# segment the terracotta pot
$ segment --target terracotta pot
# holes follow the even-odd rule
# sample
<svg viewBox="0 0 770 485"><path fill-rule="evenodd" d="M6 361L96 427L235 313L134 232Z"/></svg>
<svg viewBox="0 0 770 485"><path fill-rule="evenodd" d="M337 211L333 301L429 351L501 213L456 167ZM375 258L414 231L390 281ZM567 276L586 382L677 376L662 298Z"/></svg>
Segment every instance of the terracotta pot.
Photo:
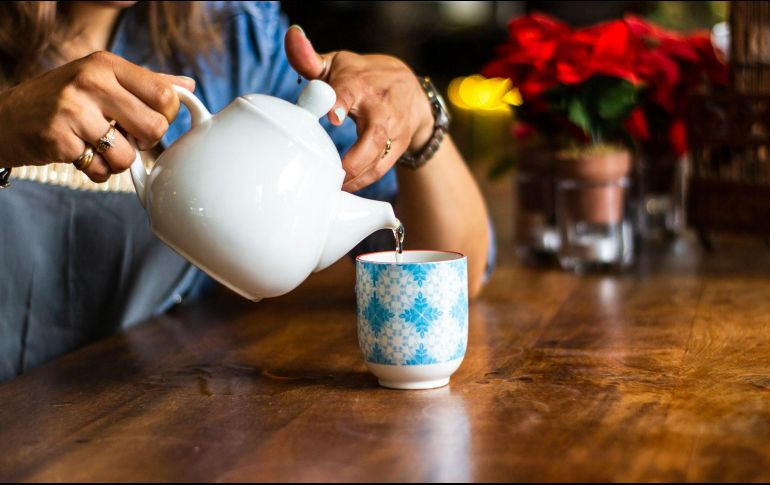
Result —
<svg viewBox="0 0 770 485"><path fill-rule="evenodd" d="M615 224L623 219L626 182L631 166L631 156L628 150L620 150L596 153L587 153L575 155L561 153L556 156L556 167L559 186L565 201L565 208L569 213L570 219L596 224Z"/></svg>

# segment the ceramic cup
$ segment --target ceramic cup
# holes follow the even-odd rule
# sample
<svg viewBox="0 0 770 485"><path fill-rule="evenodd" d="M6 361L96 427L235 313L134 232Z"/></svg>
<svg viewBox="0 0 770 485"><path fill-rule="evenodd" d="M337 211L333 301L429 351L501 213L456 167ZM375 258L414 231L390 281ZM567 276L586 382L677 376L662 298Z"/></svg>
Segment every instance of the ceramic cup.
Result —
<svg viewBox="0 0 770 485"><path fill-rule="evenodd" d="M356 258L356 285L359 343L367 366L384 387L399 389L428 389L448 385L450 375L458 369L464 357L467 343L468 321L467 258L461 254L441 251L404 251L397 262L395 250L361 255Z"/></svg>

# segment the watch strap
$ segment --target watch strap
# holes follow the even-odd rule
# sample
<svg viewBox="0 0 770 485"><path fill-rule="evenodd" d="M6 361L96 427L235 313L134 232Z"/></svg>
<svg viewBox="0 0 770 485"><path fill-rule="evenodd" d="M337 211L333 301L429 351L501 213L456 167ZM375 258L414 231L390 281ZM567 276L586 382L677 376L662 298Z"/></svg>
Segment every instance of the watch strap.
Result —
<svg viewBox="0 0 770 485"><path fill-rule="evenodd" d="M430 103L434 119L434 128L432 136L422 149L415 153L404 153L399 159L397 163L399 166L416 169L422 166L430 160L439 149L448 128L450 118L448 113L444 107L439 94L429 77L425 76L420 78L420 84L426 95Z"/></svg>

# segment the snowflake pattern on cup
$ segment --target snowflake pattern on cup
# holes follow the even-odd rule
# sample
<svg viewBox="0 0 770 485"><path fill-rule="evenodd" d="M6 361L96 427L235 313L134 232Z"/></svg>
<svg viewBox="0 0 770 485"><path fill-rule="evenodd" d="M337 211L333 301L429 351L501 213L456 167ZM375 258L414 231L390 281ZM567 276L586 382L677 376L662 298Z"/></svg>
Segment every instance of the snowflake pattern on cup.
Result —
<svg viewBox="0 0 770 485"><path fill-rule="evenodd" d="M432 322L437 321L441 315L441 311L430 304L420 291L412 306L399 315L403 320L414 325L416 331L424 338ZM376 301L376 293L372 298ZM375 323L370 320L370 324Z"/></svg>
<svg viewBox="0 0 770 485"><path fill-rule="evenodd" d="M360 260L356 262L356 288L358 307L358 338L366 361L378 364L410 366L450 362L463 357L467 346L468 318L467 273L466 258L430 263L381 264Z"/></svg>

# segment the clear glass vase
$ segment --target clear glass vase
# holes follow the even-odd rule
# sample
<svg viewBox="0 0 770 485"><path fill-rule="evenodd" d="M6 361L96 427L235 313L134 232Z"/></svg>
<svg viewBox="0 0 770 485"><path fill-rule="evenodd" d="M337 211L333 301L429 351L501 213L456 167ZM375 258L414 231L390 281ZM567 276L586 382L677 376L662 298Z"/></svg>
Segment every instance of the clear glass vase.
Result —
<svg viewBox="0 0 770 485"><path fill-rule="evenodd" d="M593 217L585 211L586 205L595 213L597 209L593 206L597 203L625 207L625 201L628 185L628 178L616 181L603 183L599 186L573 180L559 180L557 191L557 218L559 226L561 244L558 254L559 263L565 269L577 272L606 269L617 269L626 267L633 262L633 229L630 221L621 210L619 217L603 218ZM589 199L587 203L575 202L580 199Z"/></svg>
<svg viewBox="0 0 770 485"><path fill-rule="evenodd" d="M514 180L515 207L514 216L514 240L517 256L527 264L539 264L552 261L559 248L559 236L555 212L553 153L545 150L533 150L522 154Z"/></svg>
<svg viewBox="0 0 770 485"><path fill-rule="evenodd" d="M685 212L686 184L688 161L686 157L677 158L670 156L664 159L641 156L637 161L635 171L636 179L635 198L636 226L639 236L644 239L651 239L676 236L685 230Z"/></svg>
<svg viewBox="0 0 770 485"><path fill-rule="evenodd" d="M630 154L623 151L585 155L559 161L559 173L556 185L556 214L560 239L558 258L560 265L565 269L577 272L606 269L619 269L629 266L634 261L634 248L633 227L629 217L628 205L630 160Z"/></svg>

